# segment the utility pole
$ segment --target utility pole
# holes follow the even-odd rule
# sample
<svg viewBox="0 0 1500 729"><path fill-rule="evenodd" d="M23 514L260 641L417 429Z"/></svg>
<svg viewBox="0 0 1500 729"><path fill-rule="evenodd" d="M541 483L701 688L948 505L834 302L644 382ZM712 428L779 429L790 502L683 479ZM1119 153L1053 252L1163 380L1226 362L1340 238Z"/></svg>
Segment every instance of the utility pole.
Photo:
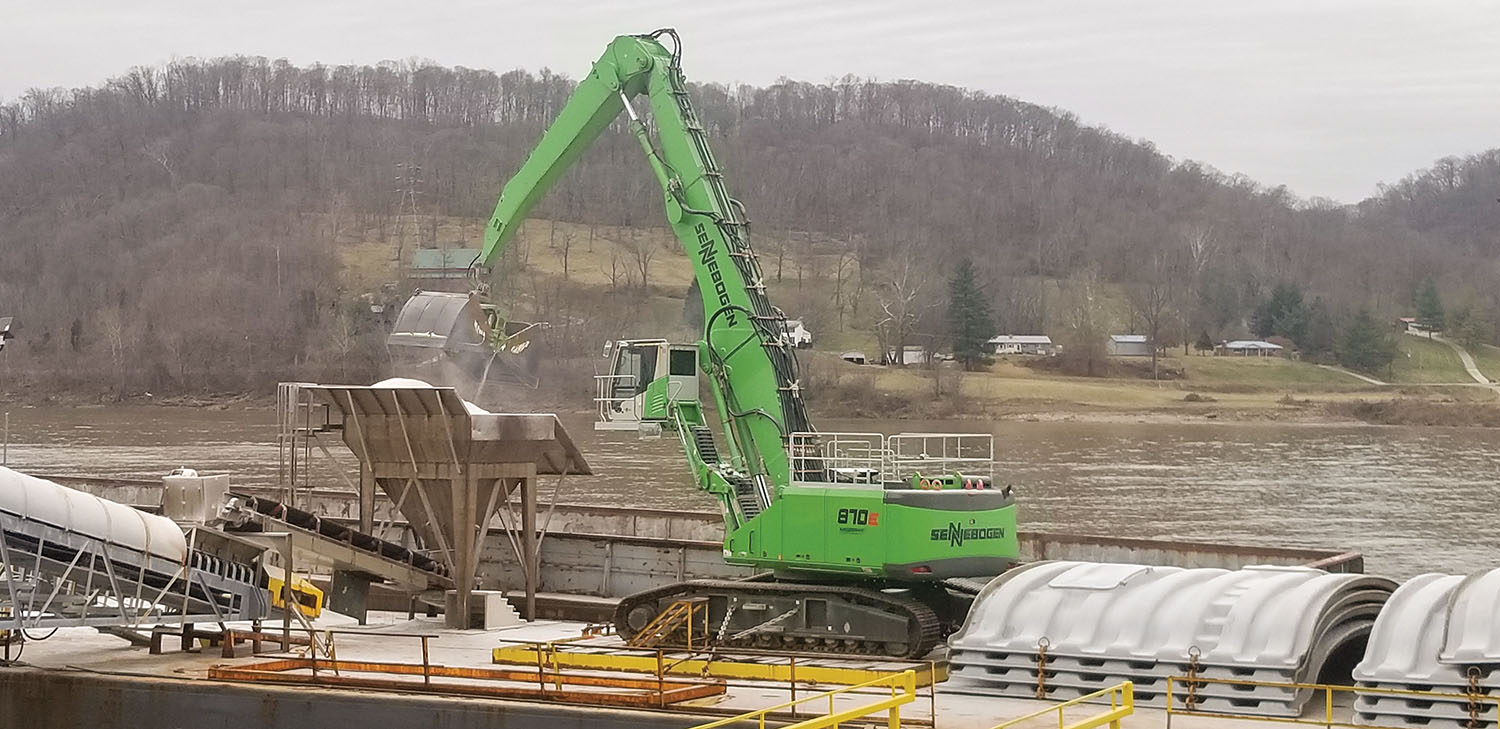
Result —
<svg viewBox="0 0 1500 729"><path fill-rule="evenodd" d="M421 248L421 230L418 218L419 202L422 195L422 167L413 162L396 163L397 173L395 179L397 186L396 191L398 198L396 217L397 252L396 259L398 274L406 265L405 252L408 223L415 228L418 235L416 247Z"/></svg>
<svg viewBox="0 0 1500 729"><path fill-rule="evenodd" d="M14 339L14 335L11 331L13 317L0 317L0 356L4 359L5 382L13 382L10 369L9 360L10 352L6 345L10 340ZM8 465L9 419L8 410L3 417L3 438L0 438L0 466Z"/></svg>

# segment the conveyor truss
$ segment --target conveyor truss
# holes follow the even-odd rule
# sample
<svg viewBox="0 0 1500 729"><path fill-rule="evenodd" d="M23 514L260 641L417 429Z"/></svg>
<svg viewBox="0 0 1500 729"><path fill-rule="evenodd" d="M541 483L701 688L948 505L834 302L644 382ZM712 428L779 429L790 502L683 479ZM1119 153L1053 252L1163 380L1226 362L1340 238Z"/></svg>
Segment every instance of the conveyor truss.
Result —
<svg viewBox="0 0 1500 729"><path fill-rule="evenodd" d="M0 587L0 628L20 631L58 627L93 626L135 627L166 623L221 622L260 618L269 612L269 595L258 585L255 567L215 555L226 547L224 535L196 528L188 531L188 556L186 563L176 563L151 554L0 511L0 572L5 582Z"/></svg>

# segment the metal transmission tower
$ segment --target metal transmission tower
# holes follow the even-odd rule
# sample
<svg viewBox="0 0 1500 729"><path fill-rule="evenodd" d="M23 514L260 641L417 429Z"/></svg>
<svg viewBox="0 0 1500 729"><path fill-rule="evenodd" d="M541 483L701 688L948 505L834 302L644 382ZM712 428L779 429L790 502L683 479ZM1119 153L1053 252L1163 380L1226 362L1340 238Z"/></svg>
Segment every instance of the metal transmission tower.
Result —
<svg viewBox="0 0 1500 729"><path fill-rule="evenodd" d="M397 242L396 263L398 270L404 270L408 264L405 257L409 229L414 230L416 234L415 248L422 247L422 231L419 216L419 204L423 194L421 187L423 183L421 166L413 162L396 163L397 174L395 179L398 198L395 217Z"/></svg>

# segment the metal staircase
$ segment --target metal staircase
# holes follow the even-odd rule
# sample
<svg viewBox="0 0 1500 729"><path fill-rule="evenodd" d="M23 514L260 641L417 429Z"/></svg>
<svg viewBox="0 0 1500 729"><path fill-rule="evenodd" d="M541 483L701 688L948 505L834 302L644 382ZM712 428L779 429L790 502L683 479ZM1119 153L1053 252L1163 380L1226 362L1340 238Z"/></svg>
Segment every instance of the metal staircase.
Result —
<svg viewBox="0 0 1500 729"><path fill-rule="evenodd" d="M706 644L708 637L707 617L708 613L708 599L704 596L674 601L644 628L629 639L626 644L638 648L652 648L669 641L672 645L683 645L692 648ZM685 634L685 642L675 639L679 633Z"/></svg>

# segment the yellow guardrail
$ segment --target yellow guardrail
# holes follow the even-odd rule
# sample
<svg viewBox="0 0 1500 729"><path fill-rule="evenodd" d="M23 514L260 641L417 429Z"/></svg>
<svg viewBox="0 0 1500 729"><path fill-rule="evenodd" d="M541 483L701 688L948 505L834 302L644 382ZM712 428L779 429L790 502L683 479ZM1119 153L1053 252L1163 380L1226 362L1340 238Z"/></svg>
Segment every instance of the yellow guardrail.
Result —
<svg viewBox="0 0 1500 729"><path fill-rule="evenodd" d="M578 639L546 642L500 641L508 644L492 649L492 663L532 666L542 664L551 669L599 670L722 679L841 685L858 684L907 670L914 671L918 688L947 680L949 673L947 663L888 660L872 658L855 662L832 657L828 660L811 657L748 651L729 654L697 653L658 648L642 649L589 643L587 636Z"/></svg>
<svg viewBox="0 0 1500 729"><path fill-rule="evenodd" d="M996 725L993 729L1005 729L1056 712L1058 729L1091 729L1107 724L1113 729L1119 729L1121 720L1134 712L1134 698L1133 683L1128 681L1114 686L1072 699L1038 711ZM1110 709L1068 724L1065 719L1065 712L1067 708L1088 702L1101 702L1107 695L1110 703Z"/></svg>
<svg viewBox="0 0 1500 729"><path fill-rule="evenodd" d="M1444 700L1466 703L1471 719L1479 720L1479 715L1493 706L1500 712L1500 696L1488 696L1476 685L1474 693L1459 693L1301 683L1222 679L1181 676L1172 676L1167 681L1167 725L1169 729L1173 715L1225 718L1283 723L1366 729L1380 729L1381 725L1336 720L1334 692ZM1200 689L1210 685L1275 688L1296 691L1313 691L1323 693L1322 711L1313 716L1282 717L1224 713L1198 709L1195 705L1205 699L1197 694ZM1383 729L1406 729L1403 727L1386 727Z"/></svg>
<svg viewBox="0 0 1500 729"><path fill-rule="evenodd" d="M914 701L916 697L915 675L913 671L907 670L862 683L764 708L697 726L692 729L711 729L749 721L757 721L760 729L765 728L768 715L810 702L827 700L829 713L793 723L783 725L783 729L820 729L863 718L882 711L887 712L887 729L898 729L901 725L899 707ZM861 690L882 687L890 687L890 696L871 703L836 711L835 700L837 696Z"/></svg>

